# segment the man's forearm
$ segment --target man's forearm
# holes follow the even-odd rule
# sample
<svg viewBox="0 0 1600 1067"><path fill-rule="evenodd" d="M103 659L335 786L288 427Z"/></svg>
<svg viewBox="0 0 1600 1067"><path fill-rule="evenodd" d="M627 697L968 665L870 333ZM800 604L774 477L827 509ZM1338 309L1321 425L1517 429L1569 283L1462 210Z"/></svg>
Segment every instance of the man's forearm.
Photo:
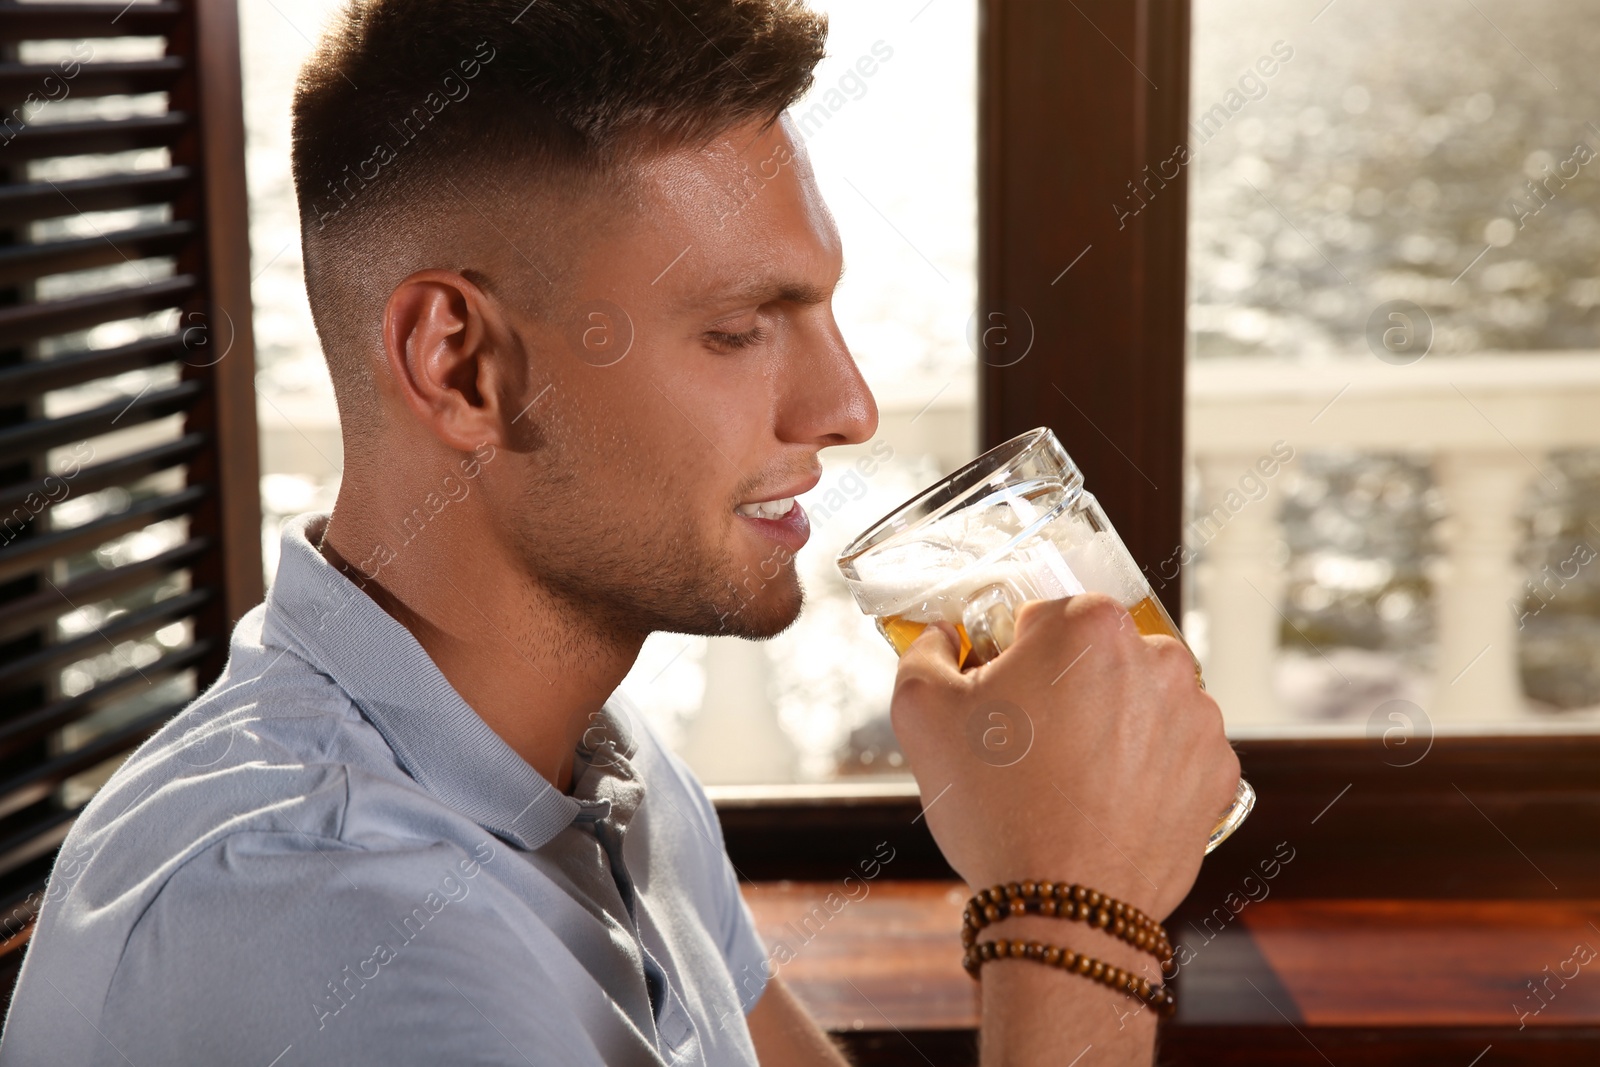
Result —
<svg viewBox="0 0 1600 1067"><path fill-rule="evenodd" d="M1149 1067L1153 1059L1156 1031L1156 1012L1135 999L1084 977L1031 960L994 960L982 966L982 1067L1067 1067ZM981 938L1034 940L1067 948L1158 981L1161 975L1153 957L1075 922L1030 917L1003 921L986 929Z"/></svg>

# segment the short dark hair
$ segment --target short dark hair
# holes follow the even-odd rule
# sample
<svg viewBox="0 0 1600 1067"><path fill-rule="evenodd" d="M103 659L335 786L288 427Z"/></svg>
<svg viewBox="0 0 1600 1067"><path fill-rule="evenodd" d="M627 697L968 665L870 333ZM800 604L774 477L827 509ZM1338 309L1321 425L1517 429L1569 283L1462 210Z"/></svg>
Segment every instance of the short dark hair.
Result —
<svg viewBox="0 0 1600 1067"><path fill-rule="evenodd" d="M430 207L463 199L451 176L505 175L513 165L518 184L552 191L599 188L625 170L632 153L648 145L705 143L734 126L775 118L809 87L826 40L827 18L792 0L350 0L299 75L293 106L292 168L299 204L309 301L345 413L372 400L364 359L349 349L372 342L380 325L371 318L387 292L366 291L358 274L401 244L415 245L416 217ZM458 267L449 261L420 266Z"/></svg>

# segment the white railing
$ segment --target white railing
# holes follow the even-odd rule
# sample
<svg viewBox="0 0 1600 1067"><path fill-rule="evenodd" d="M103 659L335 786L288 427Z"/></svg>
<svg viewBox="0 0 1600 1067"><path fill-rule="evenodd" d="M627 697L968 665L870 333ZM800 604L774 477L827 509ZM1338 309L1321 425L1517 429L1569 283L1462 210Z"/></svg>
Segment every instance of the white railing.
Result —
<svg viewBox="0 0 1600 1067"><path fill-rule="evenodd" d="M1526 576L1517 559L1522 542L1516 519L1532 482L1549 477L1547 458L1551 451L1600 447L1600 355L1519 353L1461 358L1431 357L1401 367L1370 358L1303 366L1264 360L1207 361L1192 366L1189 385L1188 448L1200 477L1201 516L1217 508L1257 461L1281 440L1298 455L1318 449L1406 454L1428 458L1447 513L1438 531L1444 564L1434 583L1437 638L1431 717L1437 727L1506 724L1528 719L1518 672L1517 618L1508 605L1523 598ZM1206 554L1197 574L1198 601L1207 618L1206 678L1228 715L1230 729L1282 724L1272 676L1282 621L1278 608L1284 590L1279 513L1284 494L1275 487L1234 511L1226 507L1203 532Z"/></svg>

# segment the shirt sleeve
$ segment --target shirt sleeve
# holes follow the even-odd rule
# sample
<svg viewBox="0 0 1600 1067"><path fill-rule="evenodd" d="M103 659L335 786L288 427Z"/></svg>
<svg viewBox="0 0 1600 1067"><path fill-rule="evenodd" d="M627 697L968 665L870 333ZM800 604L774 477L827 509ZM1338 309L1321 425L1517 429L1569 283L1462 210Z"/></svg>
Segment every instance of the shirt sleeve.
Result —
<svg viewBox="0 0 1600 1067"><path fill-rule="evenodd" d="M597 1067L614 1058L595 1048L581 1023L585 1013L606 1007L573 1002L572 984L555 981L536 953L525 951L496 906L486 873L467 876L463 849L443 844L397 853L366 852L332 840L298 836L287 850L283 834L234 834L201 853L173 875L132 930L101 1014L106 1064L381 1064L386 1067L451 1063Z"/></svg>
<svg viewBox="0 0 1600 1067"><path fill-rule="evenodd" d="M723 944L724 957L739 993L741 1008L748 1014L759 1000L772 973L768 953L755 926L754 919L738 887L738 879L724 850L721 860L723 888L722 898L724 911Z"/></svg>
<svg viewBox="0 0 1600 1067"><path fill-rule="evenodd" d="M672 756L673 763L693 799L707 838L714 846L713 887L710 899L715 930L719 931L721 948L726 965L738 991L741 1008L747 1015L759 1001L774 970L767 950L757 930L753 916L740 890L739 878L729 856L715 809L704 789L680 758Z"/></svg>

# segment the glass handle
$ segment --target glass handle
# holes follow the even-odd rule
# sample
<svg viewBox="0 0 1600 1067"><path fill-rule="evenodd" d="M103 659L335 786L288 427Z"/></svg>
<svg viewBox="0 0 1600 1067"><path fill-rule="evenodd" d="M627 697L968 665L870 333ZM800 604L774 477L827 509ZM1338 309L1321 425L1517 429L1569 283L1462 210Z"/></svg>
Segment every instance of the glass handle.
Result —
<svg viewBox="0 0 1600 1067"><path fill-rule="evenodd" d="M972 649L962 667L982 665L992 660L1013 643L1015 636L1014 608L1023 598L1006 583L996 583L977 590L968 600L963 609L962 622Z"/></svg>
<svg viewBox="0 0 1600 1067"><path fill-rule="evenodd" d="M1253 809L1256 799L1256 794L1251 785L1241 777L1238 783L1235 799L1210 833L1206 850L1207 856L1232 834L1244 821Z"/></svg>

